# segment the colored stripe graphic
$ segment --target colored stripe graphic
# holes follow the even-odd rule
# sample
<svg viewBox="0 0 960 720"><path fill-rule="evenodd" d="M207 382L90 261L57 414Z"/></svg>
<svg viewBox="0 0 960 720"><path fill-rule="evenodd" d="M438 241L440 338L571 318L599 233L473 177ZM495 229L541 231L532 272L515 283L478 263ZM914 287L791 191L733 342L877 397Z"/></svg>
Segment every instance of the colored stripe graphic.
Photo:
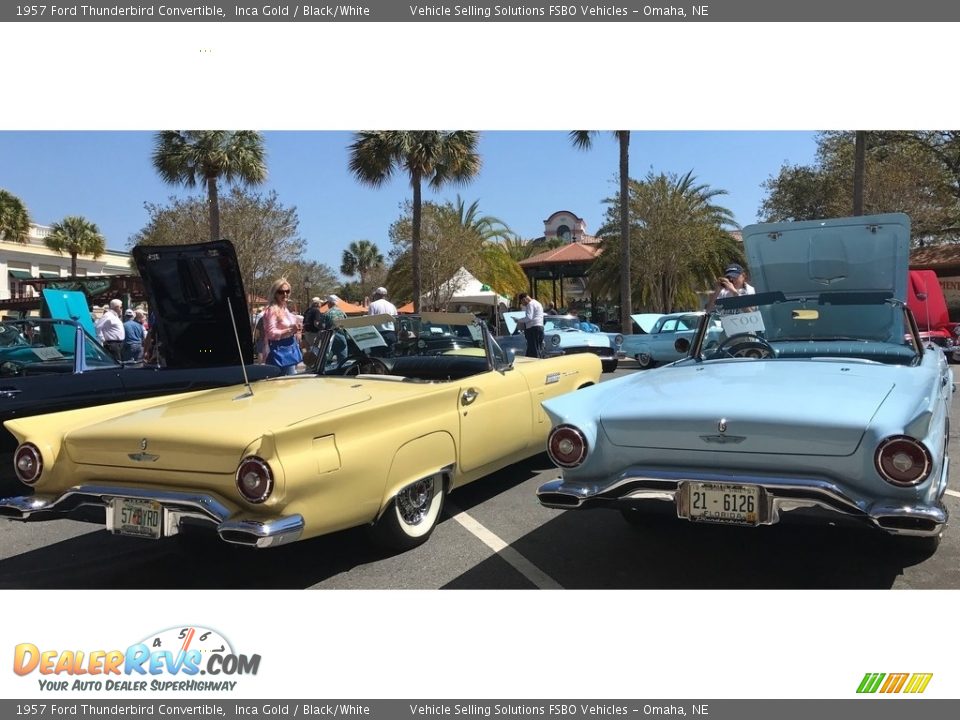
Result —
<svg viewBox="0 0 960 720"><path fill-rule="evenodd" d="M866 694L879 692L887 694L906 693L916 694L923 693L933 677L933 673L892 673L888 674L867 672L859 685L856 692Z"/></svg>
<svg viewBox="0 0 960 720"><path fill-rule="evenodd" d="M906 693L923 693L932 678L933 674L931 673L914 673L911 679L904 691Z"/></svg>
<svg viewBox="0 0 960 720"><path fill-rule="evenodd" d="M869 673L868 671L865 675L856 692L859 693L872 693L876 692L885 676L885 673Z"/></svg>
<svg viewBox="0 0 960 720"><path fill-rule="evenodd" d="M888 676L886 681L880 689L880 693L899 693L902 689L907 680L909 673L891 673Z"/></svg>

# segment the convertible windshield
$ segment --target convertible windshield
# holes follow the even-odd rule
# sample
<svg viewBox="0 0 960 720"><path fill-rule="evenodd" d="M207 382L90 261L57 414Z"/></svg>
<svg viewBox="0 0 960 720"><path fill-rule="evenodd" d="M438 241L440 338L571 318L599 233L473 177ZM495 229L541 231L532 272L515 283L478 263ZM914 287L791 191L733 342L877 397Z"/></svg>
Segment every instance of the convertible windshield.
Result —
<svg viewBox="0 0 960 720"><path fill-rule="evenodd" d="M783 358L851 358L908 365L922 354L922 348L903 303L893 300L887 293L853 293L845 292L786 299L781 292L742 296L719 301L716 311L708 315L698 331L690 354L704 360L719 360L733 358L770 359Z"/></svg>
<svg viewBox="0 0 960 720"><path fill-rule="evenodd" d="M321 334L314 359L316 372L322 375L380 375L415 380L439 381L464 377L486 371L495 363L505 362L505 355L492 338L484 332L473 315L457 313L424 313L396 318L388 316L368 316L338 320L334 329Z"/></svg>
<svg viewBox="0 0 960 720"><path fill-rule="evenodd" d="M581 330L580 322L578 318L574 317L567 317L549 316L544 318L544 332L555 331L572 331Z"/></svg>

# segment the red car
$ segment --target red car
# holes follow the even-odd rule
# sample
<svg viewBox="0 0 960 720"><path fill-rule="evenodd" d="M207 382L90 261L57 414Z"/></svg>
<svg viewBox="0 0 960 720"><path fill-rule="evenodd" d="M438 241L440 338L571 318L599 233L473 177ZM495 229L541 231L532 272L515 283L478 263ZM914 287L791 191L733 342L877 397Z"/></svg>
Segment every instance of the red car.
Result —
<svg viewBox="0 0 960 720"><path fill-rule="evenodd" d="M909 270L907 304L915 316L922 340L928 340L942 348L951 361L955 360L954 353L960 353L960 341L957 336L960 331L960 323L950 322L946 301L937 276L933 270Z"/></svg>

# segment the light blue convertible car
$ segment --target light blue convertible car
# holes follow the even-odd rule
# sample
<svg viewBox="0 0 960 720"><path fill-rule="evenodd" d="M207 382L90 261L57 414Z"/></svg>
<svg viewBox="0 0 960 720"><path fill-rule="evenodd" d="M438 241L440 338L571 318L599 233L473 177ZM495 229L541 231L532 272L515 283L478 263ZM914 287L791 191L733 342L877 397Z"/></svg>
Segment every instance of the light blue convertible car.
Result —
<svg viewBox="0 0 960 720"><path fill-rule="evenodd" d="M692 341L704 313L689 311L658 316L646 333L626 336L623 340L621 350L624 356L636 360L640 369L649 369L661 364L668 363L681 359L686 353L676 349L676 339L683 337ZM713 323L708 340L715 340L721 329L719 323ZM638 316L630 316L639 324Z"/></svg>
<svg viewBox="0 0 960 720"><path fill-rule="evenodd" d="M539 501L547 507L565 509L603 506L620 510L629 521L643 525L658 508L688 521L754 526L801 518L822 522L852 521L872 526L903 542L934 550L948 518L942 499L948 480L947 444L953 376L942 352L921 342L914 317L905 304L910 226L906 215L895 214L832 220L748 226L743 233L757 294L719 301L718 312L703 316L685 359L652 373L638 373L543 403L554 425L547 448L563 475L538 489ZM723 327L717 344L707 349L705 339L714 321Z"/></svg>
<svg viewBox="0 0 960 720"><path fill-rule="evenodd" d="M620 333L606 333L591 329L597 326L580 321L578 317L571 315L545 315L544 320L544 350L546 356L587 352L598 355L601 360L603 373L616 371L621 354L621 348L624 338ZM517 331L518 321L524 317L524 311L511 311L503 314L507 329L511 335ZM508 340L497 339L503 347L512 347L519 352L525 351L525 342L518 339L513 344Z"/></svg>

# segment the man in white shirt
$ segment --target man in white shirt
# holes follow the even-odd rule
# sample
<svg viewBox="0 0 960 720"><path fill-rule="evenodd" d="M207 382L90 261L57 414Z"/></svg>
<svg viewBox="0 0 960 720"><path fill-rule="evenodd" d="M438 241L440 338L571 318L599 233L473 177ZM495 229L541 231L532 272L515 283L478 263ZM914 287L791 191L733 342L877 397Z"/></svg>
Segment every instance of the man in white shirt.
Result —
<svg viewBox="0 0 960 720"><path fill-rule="evenodd" d="M525 293L521 293L518 297L519 302L525 313L522 323L527 344L526 357L543 358L544 328L544 310L542 304Z"/></svg>
<svg viewBox="0 0 960 720"><path fill-rule="evenodd" d="M98 337L109 354L114 357L117 361L121 361L123 340L125 339L125 332L121 318L122 308L122 302L118 299L113 299L97 321L95 325Z"/></svg>
<svg viewBox="0 0 960 720"><path fill-rule="evenodd" d="M387 291L385 287L377 287L373 294L375 300L369 304L368 315L376 315L385 314L394 317L397 315L397 309L393 303L386 299ZM376 326L388 347L392 347L396 342L396 336L395 327L393 322L386 322Z"/></svg>

